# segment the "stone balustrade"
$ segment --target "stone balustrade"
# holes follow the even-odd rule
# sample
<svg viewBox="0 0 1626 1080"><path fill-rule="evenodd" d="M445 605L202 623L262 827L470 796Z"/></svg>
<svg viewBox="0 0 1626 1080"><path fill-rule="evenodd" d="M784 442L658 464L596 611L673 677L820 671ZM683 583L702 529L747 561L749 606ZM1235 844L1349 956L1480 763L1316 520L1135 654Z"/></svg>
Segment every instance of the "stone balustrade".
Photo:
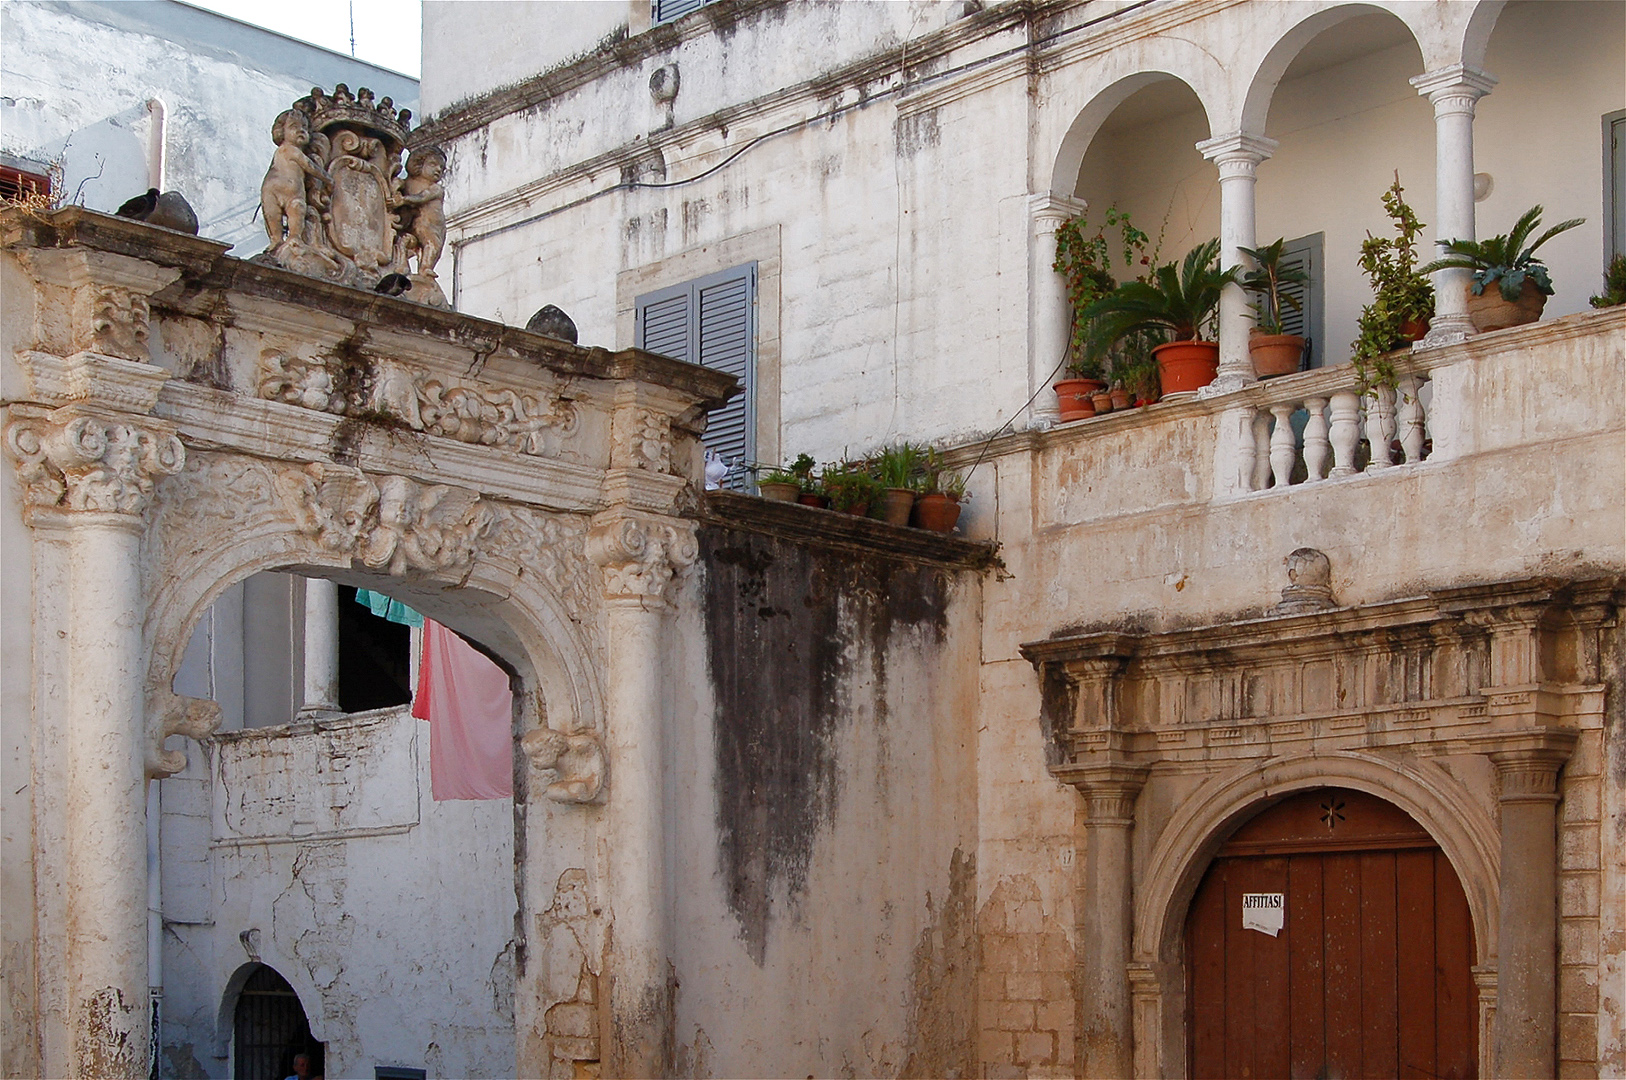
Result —
<svg viewBox="0 0 1626 1080"><path fill-rule="evenodd" d="M1394 386L1377 386L1362 395L1350 368L1334 369L1307 386L1297 379L1290 384L1265 384L1252 405L1242 450L1244 491L1257 491L1342 478L1424 460L1429 451L1427 375L1419 373L1401 375Z"/></svg>

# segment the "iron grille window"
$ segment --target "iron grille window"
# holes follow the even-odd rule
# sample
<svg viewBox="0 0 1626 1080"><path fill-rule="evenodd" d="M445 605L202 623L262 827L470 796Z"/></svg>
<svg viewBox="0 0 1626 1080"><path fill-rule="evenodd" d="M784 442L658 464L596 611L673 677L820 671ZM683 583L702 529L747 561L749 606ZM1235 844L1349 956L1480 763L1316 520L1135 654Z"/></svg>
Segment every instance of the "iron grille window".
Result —
<svg viewBox="0 0 1626 1080"><path fill-rule="evenodd" d="M324 1075L323 1045L311 1036L307 1018L296 993L287 981L272 968L261 965L248 977L237 1001L234 1018L235 1079L240 1080L283 1080L292 1075L295 1055L309 1055L312 1076Z"/></svg>
<svg viewBox="0 0 1626 1080"><path fill-rule="evenodd" d="M756 447L755 368L756 276L757 266L754 262L643 295L636 300L638 345L642 348L691 363L697 363L729 373L739 379L744 392L710 414L703 445L732 466L754 464ZM732 468L722 486L744 491L751 487L751 475L745 468Z"/></svg>

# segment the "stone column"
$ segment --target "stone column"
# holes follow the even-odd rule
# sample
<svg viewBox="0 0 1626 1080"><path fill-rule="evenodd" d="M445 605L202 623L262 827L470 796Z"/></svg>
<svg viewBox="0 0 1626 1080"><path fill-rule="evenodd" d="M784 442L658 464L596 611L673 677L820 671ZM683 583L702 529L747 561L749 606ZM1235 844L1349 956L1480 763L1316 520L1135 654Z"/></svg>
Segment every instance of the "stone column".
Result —
<svg viewBox="0 0 1626 1080"><path fill-rule="evenodd" d="M1278 142L1263 136L1239 132L1199 142L1196 146L1205 158L1215 161L1219 169L1221 190L1220 267L1245 264L1241 247L1257 247L1255 220L1255 184L1258 164L1272 156ZM1222 294L1219 318L1220 359L1218 376L1200 395L1205 397L1231 392L1256 381L1249 350L1249 338L1255 320L1247 295L1240 285L1228 285Z"/></svg>
<svg viewBox="0 0 1626 1080"><path fill-rule="evenodd" d="M150 1033L148 1013L146 775L148 744L144 698L143 601L140 578L142 517L157 478L179 471L185 452L170 428L145 421L139 427L71 405L51 412L28 410L6 433L25 485L29 525L65 534L68 575L67 596L42 599L36 618L60 629L67 663L66 698L57 714L65 739L67 774L59 778L66 792L66 850L60 864L65 885L67 1048L47 1050L42 1072L50 1076L139 1077L147 1074Z"/></svg>
<svg viewBox="0 0 1626 1080"><path fill-rule="evenodd" d="M1054 372L1066 354L1070 338L1072 314L1064 278L1054 270L1056 251L1056 233L1060 226L1086 209L1085 201L1047 193L1028 196L1030 226L1030 366L1029 393L1035 395L1029 411L1032 427L1045 427L1059 420L1059 406L1047 387L1063 374Z"/></svg>
<svg viewBox="0 0 1626 1080"><path fill-rule="evenodd" d="M1546 729L1502 739L1502 748L1489 751L1500 782L1501 854L1494 1076L1512 1077L1556 1076L1557 946L1557 774L1575 746L1576 733L1560 729Z"/></svg>
<svg viewBox="0 0 1626 1080"><path fill-rule="evenodd" d="M305 601L303 631L303 689L302 704L298 711L300 720L336 715L342 712L339 702L339 645L338 622L339 617L337 585L328 579L308 578L305 582Z"/></svg>
<svg viewBox="0 0 1626 1080"><path fill-rule="evenodd" d="M666 691L662 649L663 624L673 608L668 593L676 570L693 562L698 548L690 522L617 508L596 517L588 542L588 556L602 569L608 649L606 750L612 779L607 808L608 867L613 925L609 963L609 1045L603 1048L606 1075L645 1077L668 1076L673 1017L666 904L664 793L664 718Z"/></svg>
<svg viewBox="0 0 1626 1080"><path fill-rule="evenodd" d="M1496 85L1497 80L1481 71L1461 64L1412 77L1411 83L1434 104L1436 131L1436 203L1434 231L1438 255L1443 254L1443 240L1475 239L1473 123L1476 102ZM1425 347L1462 341L1474 332L1467 314L1465 291L1472 273L1463 269L1435 271L1436 310L1428 335L1418 344Z"/></svg>
<svg viewBox="0 0 1626 1080"><path fill-rule="evenodd" d="M1085 853L1082 861L1077 919L1079 1008L1077 1029L1079 1033L1078 1076L1088 1078L1121 1078L1133 1075L1133 1019L1129 973L1132 939L1132 857L1130 842L1135 802L1147 774L1146 767L1114 763L1071 767L1068 778L1085 798Z"/></svg>

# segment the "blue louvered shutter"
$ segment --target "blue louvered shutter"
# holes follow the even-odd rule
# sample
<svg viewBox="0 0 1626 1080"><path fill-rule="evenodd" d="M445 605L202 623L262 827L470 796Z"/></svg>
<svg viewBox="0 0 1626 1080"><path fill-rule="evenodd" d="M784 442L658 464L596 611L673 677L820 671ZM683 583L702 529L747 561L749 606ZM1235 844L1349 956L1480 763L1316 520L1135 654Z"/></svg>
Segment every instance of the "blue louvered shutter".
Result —
<svg viewBox="0 0 1626 1080"><path fill-rule="evenodd" d="M742 466L755 464L755 369L756 263L751 263L642 296L637 299L637 334L640 347L682 360L701 363L739 378L743 392L710 414L703 444L733 467L723 485L736 490L750 489L753 475Z"/></svg>
<svg viewBox="0 0 1626 1080"><path fill-rule="evenodd" d="M652 0L652 8L653 22L657 24L674 20L702 7L711 0Z"/></svg>
<svg viewBox="0 0 1626 1080"><path fill-rule="evenodd" d="M1309 278L1309 282L1282 285L1281 292L1298 300L1300 307L1296 310L1284 301L1281 314L1284 333L1303 335L1307 340L1308 367L1319 367L1325 364L1326 352L1321 338L1323 278L1321 263L1323 234L1317 233L1287 242L1284 246L1281 262L1282 269L1302 269Z"/></svg>

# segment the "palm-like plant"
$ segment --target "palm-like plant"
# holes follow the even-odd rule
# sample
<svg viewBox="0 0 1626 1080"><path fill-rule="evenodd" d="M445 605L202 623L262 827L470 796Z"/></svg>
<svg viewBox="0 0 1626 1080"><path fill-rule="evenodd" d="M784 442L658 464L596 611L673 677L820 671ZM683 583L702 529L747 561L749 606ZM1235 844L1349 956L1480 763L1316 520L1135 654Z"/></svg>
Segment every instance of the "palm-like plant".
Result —
<svg viewBox="0 0 1626 1080"><path fill-rule="evenodd" d="M1525 247L1525 242L1539 225L1543 207L1538 204L1521 216L1508 234L1498 235L1483 241L1452 239L1443 244L1447 255L1419 269L1421 273L1430 273L1442 269L1465 269L1474 271L1471 288L1475 295L1482 295L1486 287L1497 284L1503 298L1509 302L1517 302L1527 279L1544 295L1552 295L1554 291L1545 264L1533 256L1535 251L1554 236L1584 223L1585 219L1571 219L1550 228L1533 243Z"/></svg>
<svg viewBox="0 0 1626 1080"><path fill-rule="evenodd" d="M1309 275L1300 267L1282 267L1285 238L1281 238L1269 245L1258 249L1243 247L1239 250L1256 261L1257 266L1239 279L1239 283L1248 291L1259 295L1259 299L1253 306L1258 316L1259 330L1265 334L1278 335L1283 333L1282 316L1284 302L1295 311L1302 310L1302 305L1296 297L1280 292L1283 285L1309 283Z"/></svg>
<svg viewBox="0 0 1626 1080"><path fill-rule="evenodd" d="M1119 340L1140 331L1163 332L1173 340L1195 340L1213 321L1224 287L1236 281L1238 267L1220 269L1218 260L1219 240L1212 239L1192 249L1178 267L1172 263L1158 266L1147 281L1129 281L1077 312L1080 323L1087 327L1086 354L1092 358L1106 355Z"/></svg>

